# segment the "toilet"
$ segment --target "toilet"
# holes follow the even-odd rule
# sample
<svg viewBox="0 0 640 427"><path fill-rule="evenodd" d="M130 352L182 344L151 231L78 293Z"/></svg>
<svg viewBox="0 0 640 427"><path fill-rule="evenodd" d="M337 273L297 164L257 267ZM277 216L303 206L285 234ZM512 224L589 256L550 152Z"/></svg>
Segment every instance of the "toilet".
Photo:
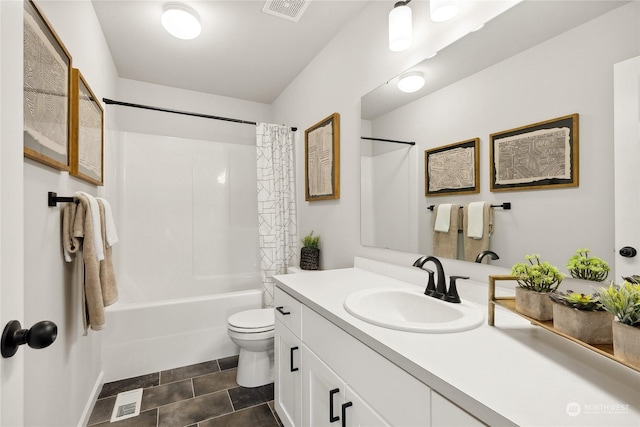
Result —
<svg viewBox="0 0 640 427"><path fill-rule="evenodd" d="M228 319L228 335L240 348L236 380L239 385L245 387L257 387L273 382L274 325L275 321L273 308L247 310L233 314Z"/></svg>

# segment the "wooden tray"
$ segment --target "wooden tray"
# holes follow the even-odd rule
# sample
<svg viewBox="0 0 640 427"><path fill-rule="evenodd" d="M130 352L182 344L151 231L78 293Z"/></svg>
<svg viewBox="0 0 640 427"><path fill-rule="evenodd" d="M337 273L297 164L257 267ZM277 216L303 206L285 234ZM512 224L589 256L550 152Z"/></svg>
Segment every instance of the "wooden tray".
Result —
<svg viewBox="0 0 640 427"><path fill-rule="evenodd" d="M613 345L597 345L589 344L566 334L558 330L553 327L553 321L540 321L529 317L516 311L515 306L515 297L495 297L495 282L504 280L513 281L517 279L513 276L509 275L489 275L489 282L488 320L489 326L495 326L495 305L500 306L526 319L535 325L554 333L578 344L586 348L613 360L640 373L640 366L616 357L613 352Z"/></svg>

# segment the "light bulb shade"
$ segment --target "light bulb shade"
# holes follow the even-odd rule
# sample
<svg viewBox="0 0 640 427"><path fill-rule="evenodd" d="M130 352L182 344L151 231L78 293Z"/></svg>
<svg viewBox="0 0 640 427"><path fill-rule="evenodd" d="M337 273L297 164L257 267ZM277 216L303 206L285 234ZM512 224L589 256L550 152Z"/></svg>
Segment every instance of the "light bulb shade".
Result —
<svg viewBox="0 0 640 427"><path fill-rule="evenodd" d="M430 0L430 16L432 21L439 22L443 22L448 20L454 17L457 13L459 9L459 0Z"/></svg>
<svg viewBox="0 0 640 427"><path fill-rule="evenodd" d="M412 93L417 91L423 87L425 83L425 79L423 73L419 71L414 71L403 74L400 78L397 85L399 89L403 92L408 93Z"/></svg>
<svg viewBox="0 0 640 427"><path fill-rule="evenodd" d="M167 3L164 7L164 11L161 18L162 25L170 34L177 38L185 40L193 39L199 35L201 31L201 26L198 15L192 8L180 3Z"/></svg>
<svg viewBox="0 0 640 427"><path fill-rule="evenodd" d="M389 50L396 52L403 51L409 48L412 42L412 11L410 7L404 5L394 7L389 14Z"/></svg>

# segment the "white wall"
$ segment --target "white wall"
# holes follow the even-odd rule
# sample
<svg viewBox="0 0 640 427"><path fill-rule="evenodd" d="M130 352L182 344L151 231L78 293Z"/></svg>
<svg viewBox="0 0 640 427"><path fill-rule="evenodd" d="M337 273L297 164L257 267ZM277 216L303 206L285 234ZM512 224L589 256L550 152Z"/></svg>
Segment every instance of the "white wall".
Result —
<svg viewBox="0 0 640 427"><path fill-rule="evenodd" d="M536 250L552 261L562 266L577 248L587 246L607 259L613 259L613 130L612 77L613 63L638 54L638 3L634 2L565 34L429 96L421 102L429 106L428 113L414 111L412 122L421 124L421 134L406 135L395 133L397 139L421 139L420 150L478 136L483 138L482 165L482 197L489 198L487 175L488 160L487 139L490 133L576 112L580 114L580 188L546 191L509 192L494 197L514 203L514 210L496 213L499 223L495 237L510 246L508 251L500 254L508 263ZM359 112L360 97L404 69L409 53L392 58L380 35L372 34L372 22L383 22L388 9L374 1L322 51L274 103L274 118L304 128L333 111L341 113L341 200L330 203L300 203L300 230L313 229L323 236L323 268L333 268L351 265L353 254L359 254L405 263L415 259L415 255L362 247L359 242L359 139L361 128ZM434 202L424 198L424 183L418 186L421 209ZM514 243L525 230L533 230L537 233L514 247ZM553 77L541 78L541 69L553 67ZM304 170L303 157L298 152L298 171ZM426 213L421 216L421 230L426 230ZM527 99L521 107L513 108L522 98ZM304 139L300 134L298 143L301 147Z"/></svg>
<svg viewBox="0 0 640 427"><path fill-rule="evenodd" d="M94 387L99 384L101 372L101 336L99 332L90 332L88 336L83 336L81 309L81 268L77 261L74 269L63 261L60 238L61 206L48 208L46 201L47 191L55 191L61 196L70 196L77 191L85 191L95 195L101 193L101 189L46 166L24 159L24 297L25 301L23 325L28 327L40 320L51 320L58 325L58 339L49 348L41 350L19 349L25 356L25 425L41 426L46 425L72 426L79 422ZM113 96L116 86L116 71L91 3L87 0L71 2L44 1L38 3L72 56L73 66L81 71L98 98ZM112 159L107 156L105 162L107 169ZM23 81L15 81L19 88ZM23 59L15 58L20 64ZM110 146L107 138L105 145ZM14 41L21 43L21 38Z"/></svg>

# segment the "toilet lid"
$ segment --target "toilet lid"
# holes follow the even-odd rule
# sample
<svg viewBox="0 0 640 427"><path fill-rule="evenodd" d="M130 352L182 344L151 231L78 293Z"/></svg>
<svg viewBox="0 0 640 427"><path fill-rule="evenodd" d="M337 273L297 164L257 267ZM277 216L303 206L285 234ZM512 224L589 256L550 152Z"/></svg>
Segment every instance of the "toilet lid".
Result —
<svg viewBox="0 0 640 427"><path fill-rule="evenodd" d="M262 332L274 329L275 318L273 308L267 308L263 309L256 309L243 311L232 315L228 319L228 325L230 329L242 332Z"/></svg>

